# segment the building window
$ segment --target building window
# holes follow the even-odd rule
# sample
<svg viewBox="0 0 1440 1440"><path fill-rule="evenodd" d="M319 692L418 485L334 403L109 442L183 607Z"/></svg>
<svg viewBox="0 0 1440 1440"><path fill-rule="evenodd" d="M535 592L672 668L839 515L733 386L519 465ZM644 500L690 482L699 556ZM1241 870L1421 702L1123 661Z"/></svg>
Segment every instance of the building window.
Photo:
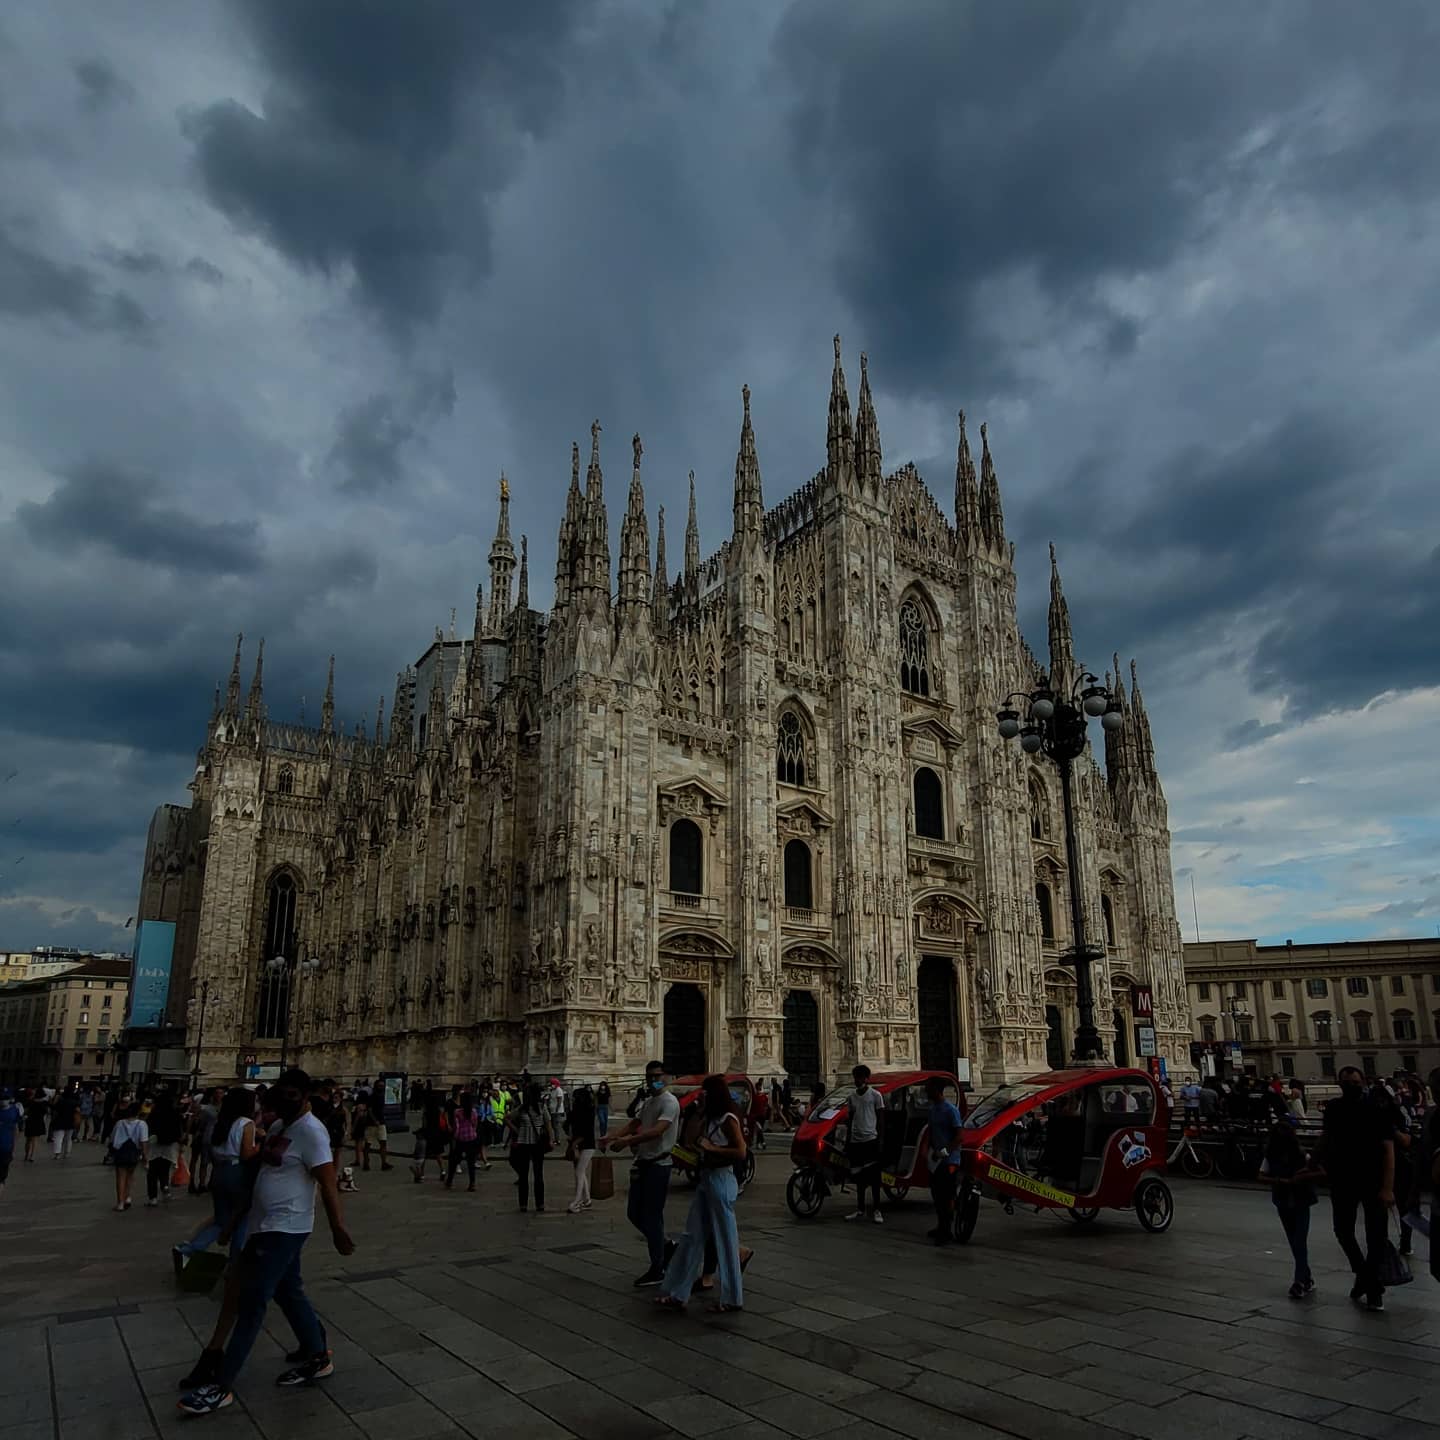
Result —
<svg viewBox="0 0 1440 1440"><path fill-rule="evenodd" d="M1244 999L1248 997L1248 983L1243 981L1232 981L1232 997L1235 999Z"/></svg>
<svg viewBox="0 0 1440 1440"><path fill-rule="evenodd" d="M76 1029L74 1043L83 1046L88 1043L88 1029Z"/></svg>
<svg viewBox="0 0 1440 1440"><path fill-rule="evenodd" d="M289 970L283 968L277 972L269 969L269 961L275 957L293 958L295 935L295 919L298 894L293 874L281 870L271 880L268 889L265 933L261 958L261 968L255 1035L261 1039L279 1038L283 1033L289 1002Z"/></svg>
<svg viewBox="0 0 1440 1440"><path fill-rule="evenodd" d="M1392 1018L1394 1037L1397 1041L1415 1041L1418 1037L1415 1019L1407 1012L1396 1012Z"/></svg>
<svg viewBox="0 0 1440 1440"><path fill-rule="evenodd" d="M1102 894L1101 901L1102 916L1105 933L1107 947L1112 949L1116 947L1116 935L1113 905L1109 896Z"/></svg>
<svg viewBox="0 0 1440 1440"><path fill-rule="evenodd" d="M813 909L812 863L810 848L802 839L792 839L786 845L784 851L784 884L785 904L790 908Z"/></svg>
<svg viewBox="0 0 1440 1440"><path fill-rule="evenodd" d="M113 996L106 994L102 1000L102 1008L108 1009L111 1005Z"/></svg>
<svg viewBox="0 0 1440 1440"><path fill-rule="evenodd" d="M108 1045L110 1038L110 1031L102 1029L97 1032L96 1043L103 1047Z"/></svg>
<svg viewBox="0 0 1440 1440"><path fill-rule="evenodd" d="M84 1059L83 1054L77 1053L72 1056L72 1063L74 1067L82 1067L84 1063Z"/></svg>
<svg viewBox="0 0 1440 1440"><path fill-rule="evenodd" d="M1433 993L1440 994L1440 970L1431 973L1431 988Z"/></svg>
<svg viewBox="0 0 1440 1440"><path fill-rule="evenodd" d="M1214 1023L1206 1023L1202 1025L1202 1038L1205 1043L1213 1043L1216 1039L1216 1031Z"/></svg>
<svg viewBox="0 0 1440 1440"><path fill-rule="evenodd" d="M1292 1055L1279 1055L1280 1069L1282 1076L1289 1078L1295 1077L1295 1057Z"/></svg>
<svg viewBox="0 0 1440 1440"><path fill-rule="evenodd" d="M1284 999L1285 995L1285 986L1283 980L1275 980L1271 982L1271 995L1273 999Z"/></svg>
<svg viewBox="0 0 1440 1440"><path fill-rule="evenodd" d="M1366 1054L1361 1057L1362 1067L1364 1075L1368 1078L1374 1078L1376 1075L1376 1057L1372 1054Z"/></svg>
<svg viewBox="0 0 1440 1440"><path fill-rule="evenodd" d="M785 710L780 717L777 736L777 780L781 783L803 787L806 783L805 735L798 716L793 710Z"/></svg>
<svg viewBox="0 0 1440 1440"><path fill-rule="evenodd" d="M1289 1019L1276 1019L1275 1024L1276 1039L1283 1043L1289 1043L1292 1037Z"/></svg>
<svg viewBox="0 0 1440 1440"><path fill-rule="evenodd" d="M1395 996L1403 996L1405 992L1404 976L1398 974L1390 976L1390 993Z"/></svg>
<svg viewBox="0 0 1440 1440"><path fill-rule="evenodd" d="M1315 1014L1313 1018L1316 1040L1321 1043L1330 1043L1333 1037L1332 1028L1332 1017L1330 1011L1320 1011Z"/></svg>
<svg viewBox="0 0 1440 1440"><path fill-rule="evenodd" d="M1320 1057L1321 1074L1325 1077L1334 1078L1336 1071L1336 1064L1335 1057L1330 1054L1325 1054Z"/></svg>
<svg viewBox="0 0 1440 1440"><path fill-rule="evenodd" d="M1029 782L1029 792L1031 816L1031 831L1032 839L1045 839L1050 832L1048 792L1039 776L1032 773Z"/></svg>
<svg viewBox="0 0 1440 1440"><path fill-rule="evenodd" d="M1365 996L1369 995L1369 983L1368 978L1361 976L1353 976L1346 979L1346 994L1353 997Z"/></svg>
<svg viewBox="0 0 1440 1440"><path fill-rule="evenodd" d="M943 794L940 780L935 771L927 767L920 767L915 773L913 781L914 815L915 833L920 836L938 839L945 839Z"/></svg>
<svg viewBox="0 0 1440 1440"><path fill-rule="evenodd" d="M899 616L900 684L905 691L927 698L931 692L928 658L928 627L925 616L916 600L910 597L901 605Z"/></svg>
<svg viewBox="0 0 1440 1440"><path fill-rule="evenodd" d="M1238 1038L1241 1043L1247 1045L1253 1043L1253 1025L1249 1022L1238 1022Z"/></svg>
<svg viewBox="0 0 1440 1440"><path fill-rule="evenodd" d="M1307 979L1306 984L1306 992L1308 997L1313 999L1326 998L1328 994L1328 984L1326 980L1322 979Z"/></svg>
<svg viewBox="0 0 1440 1440"><path fill-rule="evenodd" d="M279 772L277 786L278 792L283 795L292 794L294 789L294 772L291 766L283 766Z"/></svg>
<svg viewBox="0 0 1440 1440"><path fill-rule="evenodd" d="M675 892L698 895L703 893L703 841L699 827L690 819L677 819L670 827L669 847L670 861L670 889Z"/></svg>
<svg viewBox="0 0 1440 1440"><path fill-rule="evenodd" d="M79 1018L79 1023L82 1025L89 1025L89 1011L82 1011Z"/></svg>
<svg viewBox="0 0 1440 1440"><path fill-rule="evenodd" d="M1370 1041L1373 1037L1370 1017L1357 1015L1354 1019L1355 1037L1357 1041Z"/></svg>
<svg viewBox="0 0 1440 1440"><path fill-rule="evenodd" d="M1409 1054L1403 1054L1401 1058L1401 1068L1408 1072L1414 1073L1418 1072L1418 1055L1411 1053Z"/></svg>
<svg viewBox="0 0 1440 1440"><path fill-rule="evenodd" d="M1035 887L1035 895L1040 921L1042 937L1048 940L1055 939L1053 908L1050 888L1045 883L1038 883Z"/></svg>
<svg viewBox="0 0 1440 1440"><path fill-rule="evenodd" d="M1207 1001L1211 999L1211 984L1208 982L1199 982L1197 985L1197 998L1201 1001Z"/></svg>

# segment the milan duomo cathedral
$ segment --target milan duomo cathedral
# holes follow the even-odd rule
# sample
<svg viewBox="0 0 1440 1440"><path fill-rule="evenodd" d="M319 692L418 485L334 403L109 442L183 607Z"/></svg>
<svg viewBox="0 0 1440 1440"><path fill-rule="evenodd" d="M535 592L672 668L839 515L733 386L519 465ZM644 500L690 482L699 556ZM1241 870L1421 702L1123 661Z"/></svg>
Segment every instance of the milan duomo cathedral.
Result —
<svg viewBox="0 0 1440 1440"><path fill-rule="evenodd" d="M722 1069L828 1083L860 1060L877 1069L968 1066L977 1087L1019 1077L1068 1059L1076 1018L1062 815L1055 767L996 734L995 708L1047 671L1057 687L1077 677L1068 610L1052 555L1048 664L1039 662L1017 630L1014 560L985 426L978 475L961 415L952 515L944 515L912 464L886 475L864 356L853 419L837 337L823 470L767 511L747 388L734 470L733 533L706 557L691 504L678 573L668 570L663 509L652 549L637 436L614 570L598 423L584 470L574 446L549 613L530 606L526 540L515 555L503 478L498 524L470 638L444 633L398 678L390 714L348 735L334 725L333 666L318 728L271 720L262 697L262 644L243 700L240 647L197 759L190 807L163 806L151 824L140 916L177 924L169 1008L204 1075L224 1080L244 1061L297 1057L313 1071L349 1079L393 1070L455 1082L491 1072L624 1079L659 1055L678 1073ZM1094 968L1098 1024L1117 1062L1136 1063L1131 986L1150 987L1160 1055L1188 1070L1188 1024L1166 814L1141 688L1116 663L1108 681L1123 703L1124 727L1106 736L1104 771L1088 753L1075 767L1083 914L1105 957Z"/></svg>

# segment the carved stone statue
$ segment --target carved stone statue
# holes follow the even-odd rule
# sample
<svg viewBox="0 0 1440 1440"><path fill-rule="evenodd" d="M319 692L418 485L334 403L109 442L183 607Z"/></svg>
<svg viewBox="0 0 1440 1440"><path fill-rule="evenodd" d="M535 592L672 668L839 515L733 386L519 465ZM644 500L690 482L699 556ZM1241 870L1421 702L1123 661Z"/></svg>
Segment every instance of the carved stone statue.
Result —
<svg viewBox="0 0 1440 1440"><path fill-rule="evenodd" d="M771 861L767 858L762 858L759 863L759 898L766 900L770 898L771 891L772 869Z"/></svg>
<svg viewBox="0 0 1440 1440"><path fill-rule="evenodd" d="M742 1012L748 1014L754 1009L755 997L755 985L751 978L745 977L742 983Z"/></svg>
<svg viewBox="0 0 1440 1440"><path fill-rule="evenodd" d="M473 983L471 967L467 964L462 970L460 982L460 993L462 1001L468 1002L471 996Z"/></svg>
<svg viewBox="0 0 1440 1440"><path fill-rule="evenodd" d="M600 831L599 822L592 820L588 830L586 857L586 877L590 880L595 880L599 878L601 861L600 850Z"/></svg>
<svg viewBox="0 0 1440 1440"><path fill-rule="evenodd" d="M606 960L604 968L604 998L606 1005L613 1008L618 1006L620 997L620 983L618 969L612 956Z"/></svg>
<svg viewBox="0 0 1440 1440"><path fill-rule="evenodd" d="M645 975L645 961L644 957L645 945L644 931L643 926L637 926L632 932L631 937L628 972L632 978L639 979Z"/></svg>
<svg viewBox="0 0 1440 1440"><path fill-rule="evenodd" d="M863 965L864 985L867 990L873 990L877 983L877 969L874 942L868 941L864 944L863 955Z"/></svg>
<svg viewBox="0 0 1440 1440"><path fill-rule="evenodd" d="M593 974L598 972L600 964L598 928L593 921L585 925L583 955L585 970L586 974Z"/></svg>
<svg viewBox="0 0 1440 1440"><path fill-rule="evenodd" d="M770 945L768 941L762 940L757 945L756 951L758 976L761 987L768 989L773 985L773 970L770 957Z"/></svg>
<svg viewBox="0 0 1440 1440"><path fill-rule="evenodd" d="M560 924L554 924L549 932L550 958L553 963L560 961L564 953L564 932Z"/></svg>
<svg viewBox="0 0 1440 1440"><path fill-rule="evenodd" d="M987 969L979 968L976 974L976 986L979 996L982 1015L986 1022L991 1024L998 1023L998 1014L995 1002L991 977Z"/></svg>

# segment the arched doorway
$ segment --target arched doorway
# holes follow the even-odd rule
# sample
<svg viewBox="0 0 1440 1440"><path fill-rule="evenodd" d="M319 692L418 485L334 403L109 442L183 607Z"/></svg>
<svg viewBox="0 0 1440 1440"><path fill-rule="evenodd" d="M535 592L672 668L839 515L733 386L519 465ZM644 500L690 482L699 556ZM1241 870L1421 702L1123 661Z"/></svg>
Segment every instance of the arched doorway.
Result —
<svg viewBox="0 0 1440 1440"><path fill-rule="evenodd" d="M783 1066L797 1090L807 1089L819 1082L821 1071L820 1042L818 1006L814 994L809 990L789 990L786 995L783 1006Z"/></svg>
<svg viewBox="0 0 1440 1440"><path fill-rule="evenodd" d="M1067 1061L1067 1047L1063 1031L1061 1013L1058 1005L1048 1004L1045 1008L1047 1031L1046 1048L1047 1064L1052 1070L1065 1069Z"/></svg>
<svg viewBox="0 0 1440 1440"><path fill-rule="evenodd" d="M954 964L948 957L931 955L920 960L917 979L917 1001L919 1026L920 1064L923 1069L953 1070L959 1053Z"/></svg>
<svg viewBox="0 0 1440 1440"><path fill-rule="evenodd" d="M674 983L665 995L663 1010L663 1061L670 1074L681 1075L704 1073L707 1068L706 1026L706 1005L704 993L699 986L687 983Z"/></svg>

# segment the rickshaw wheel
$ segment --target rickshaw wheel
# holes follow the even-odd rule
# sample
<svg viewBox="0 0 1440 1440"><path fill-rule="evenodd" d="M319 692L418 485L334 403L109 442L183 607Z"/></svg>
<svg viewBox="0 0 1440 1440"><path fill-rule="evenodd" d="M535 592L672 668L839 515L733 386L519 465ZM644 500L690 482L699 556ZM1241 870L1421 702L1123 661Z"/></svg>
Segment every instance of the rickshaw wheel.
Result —
<svg viewBox="0 0 1440 1440"><path fill-rule="evenodd" d="M1157 1177L1151 1176L1143 1180L1135 1192L1134 1207L1142 1226L1152 1233L1162 1233L1168 1229L1173 1219L1173 1198L1168 1185Z"/></svg>
<svg viewBox="0 0 1440 1440"><path fill-rule="evenodd" d="M962 1244L967 1243L971 1239L977 1224L980 1206L980 1193L972 1186L966 1185L957 1197L954 1211L953 1232L955 1241Z"/></svg>
<svg viewBox="0 0 1440 1440"><path fill-rule="evenodd" d="M1100 1213L1098 1207L1088 1207L1080 1206L1069 1208L1068 1213L1071 1219L1078 1225L1087 1225L1094 1222Z"/></svg>
<svg viewBox="0 0 1440 1440"><path fill-rule="evenodd" d="M824 1195L817 1172L808 1169L794 1172L787 1183L786 1192L787 1205L796 1218L805 1219L814 1218L819 1212L824 1202Z"/></svg>
<svg viewBox="0 0 1440 1440"><path fill-rule="evenodd" d="M904 1200L908 1193L910 1188L909 1184L898 1184L894 1186L881 1186L887 1200L894 1204Z"/></svg>

